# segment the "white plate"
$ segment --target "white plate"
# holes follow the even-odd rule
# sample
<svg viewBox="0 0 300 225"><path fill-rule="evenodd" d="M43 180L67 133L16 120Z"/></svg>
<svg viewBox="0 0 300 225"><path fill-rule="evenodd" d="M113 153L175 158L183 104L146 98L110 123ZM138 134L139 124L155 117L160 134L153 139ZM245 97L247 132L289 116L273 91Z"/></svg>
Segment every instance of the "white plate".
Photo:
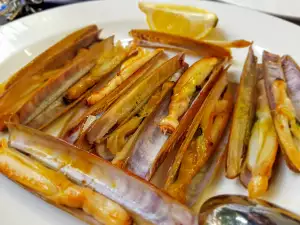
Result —
<svg viewBox="0 0 300 225"><path fill-rule="evenodd" d="M66 34L87 24L95 23L104 30L101 36L116 34L116 38L126 41L128 37L128 31L133 28L147 28L144 16L138 9L136 0L108 0L104 1L81 3L51 10L36 14L0 27L0 62L1 80L7 79L10 74L18 69L52 44L59 40ZM295 25L273 17L249 10L229 5L201 1L185 0L183 4L195 5L214 12L219 16L219 28L228 39L237 39L242 38L255 41L254 51L259 56L264 48L279 54L290 54L300 63L299 41L300 37L300 28ZM75 218L44 202L21 188L0 174L0 225L28 225L78 225L83 223ZM270 190L265 198L288 209L300 214L300 197L299 193L300 181L300 176L288 170L284 162L280 159L277 171L272 182ZM237 180L228 180L221 175L205 195L204 199L210 196L223 193L242 194L247 194ZM234 77L239 76L246 51L239 50L234 52L236 62L231 70ZM171 1L177 3L182 3L182 1Z"/></svg>
<svg viewBox="0 0 300 225"><path fill-rule="evenodd" d="M241 6L264 12L282 17L283 17L300 21L300 16L299 12L300 8L300 1L298 0L220 0L231 4L235 4Z"/></svg>

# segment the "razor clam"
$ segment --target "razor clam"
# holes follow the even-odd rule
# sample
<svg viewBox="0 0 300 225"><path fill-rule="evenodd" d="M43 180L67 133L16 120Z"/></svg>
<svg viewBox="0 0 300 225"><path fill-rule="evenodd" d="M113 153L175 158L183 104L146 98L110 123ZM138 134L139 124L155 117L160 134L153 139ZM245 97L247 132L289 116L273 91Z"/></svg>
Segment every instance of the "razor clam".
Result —
<svg viewBox="0 0 300 225"><path fill-rule="evenodd" d="M75 208L83 214L86 214L93 217L99 224L120 225L127 225L131 224L131 219L128 213L121 207L112 201L88 188L82 187L72 183L66 176L53 170L49 169L42 164L27 156L11 148L7 147L6 141L2 140L0 151L0 171L10 179L20 184L30 191L57 206L61 206L67 208L71 211L73 211L76 217Z"/></svg>
<svg viewBox="0 0 300 225"><path fill-rule="evenodd" d="M106 48L100 56L95 67L87 74L83 77L73 86L68 90L64 97L65 101L71 102L75 100L81 96L86 91L108 75L117 67L131 54L135 51L135 45L130 45L124 48L119 40L114 47L113 42L111 48Z"/></svg>
<svg viewBox="0 0 300 225"><path fill-rule="evenodd" d="M12 124L8 124L10 136L9 140L9 145L29 155L46 166L64 174L70 179L77 183L90 188L124 207L128 211L143 218L147 222L158 225L178 224L187 225L194 225L198 224L198 217L185 206L174 200L163 192L159 190L149 183L129 174L112 165L104 160L79 149L65 142L28 127L18 124Z"/></svg>
<svg viewBox="0 0 300 225"><path fill-rule="evenodd" d="M19 119L21 123L26 124L28 123L44 110L48 106L53 102L70 87L75 83L91 69L96 63L97 59L102 48L101 42L94 44L87 50L83 50L68 64L64 67L60 69L58 73L44 85L38 89L31 99L22 106L18 112Z"/></svg>
<svg viewBox="0 0 300 225"><path fill-rule="evenodd" d="M11 116L20 109L20 107L32 98L36 91L40 87L49 81L59 70L51 70L53 71L46 72L42 74L34 75L28 77L24 77L24 82L23 79L13 85L13 87L5 91L5 92L0 99L0 107L1 111L0 116L0 130L4 130L5 126L4 122L10 119Z"/></svg>
<svg viewBox="0 0 300 225"><path fill-rule="evenodd" d="M186 202L187 191L190 184L196 175L207 163L213 154L224 132L232 110L233 104L233 91L231 85L228 84L227 77L227 69L225 69L198 112L195 116L188 130L184 140L177 153L174 162L169 171L164 189L173 197L184 203Z"/></svg>
<svg viewBox="0 0 300 225"><path fill-rule="evenodd" d="M248 188L249 197L254 198L262 196L268 189L269 184L269 180L272 175L272 167L275 162L277 153L278 146L278 142L276 133L267 99L261 65L257 68L258 76L260 79L257 83L257 100L256 119L254 123L249 141L248 149L247 154L240 176L240 180L245 187Z"/></svg>
<svg viewBox="0 0 300 225"><path fill-rule="evenodd" d="M131 86L124 96L119 98L118 102L118 106L113 108L118 110L118 107L120 107L121 116L123 114L123 117L120 123L114 125L114 128L119 125L121 125L125 123L132 118L135 114L139 112L141 108L145 105L148 100L149 96L146 98L142 98L138 95L134 96L133 90L137 91L137 93L142 90L140 85L139 88L135 88L141 83L145 85L145 80L149 80L149 76L152 76L152 73L157 73L156 76L159 75L157 72L163 73L169 67L171 71L175 68L171 68L172 60L167 62L163 56L161 59L157 58L155 66L149 68L151 64L147 65L147 66L141 70L141 74L139 78L135 77L136 83L132 84L133 80L127 80ZM89 132L97 121L102 120L101 117L105 115L111 108L108 108L109 105L105 105L108 109L105 112L97 112L96 116L89 115L84 122L79 134L81 134L75 143L75 145L86 150L90 150L93 144L89 143L87 137ZM96 152L103 151L104 154L101 156L109 155L107 151L109 149L103 147L102 143L106 136L96 142ZM127 99L127 102L131 98L136 98L136 102L134 102L135 106L131 104L124 104L122 99ZM155 87L158 88L158 83L154 84L149 90L155 91ZM128 113L124 113L125 111L121 109L125 107L126 110L133 109ZM127 95L131 93L131 97L130 95L129 98L125 97ZM112 98L116 97L113 94ZM173 65L175 60L173 58ZM96 107L97 111L100 109ZM168 63L165 66L164 63ZM154 81L151 77L152 81ZM144 92L144 94L148 92ZM146 72L147 67L148 69ZM120 93L117 94L120 95Z"/></svg>
<svg viewBox="0 0 300 225"><path fill-rule="evenodd" d="M70 34L35 58L32 61L17 72L8 80L5 86L5 90L6 89L12 88L14 84L18 82L22 82L31 76L36 75L40 75L45 72L57 69L61 67L74 57L81 48L86 48L98 40L98 36L100 32L96 25L90 25L85 27ZM15 91L19 91L16 88Z"/></svg>
<svg viewBox="0 0 300 225"><path fill-rule="evenodd" d="M220 61L218 58L213 57L209 58L203 58L198 61L191 66L180 78L176 84L174 88L172 97L171 102L169 108L169 113L160 123L160 127L164 133L172 133L177 127L179 123L179 119L186 111L189 107L193 96L196 91L196 88L200 88L204 85L206 80L209 76L214 68Z"/></svg>
<svg viewBox="0 0 300 225"><path fill-rule="evenodd" d="M256 64L257 59L254 55L252 45L249 49L247 57L245 62L238 90L237 100L234 109L233 116L229 138L228 144L227 146L228 150L226 166L226 176L231 179L237 177L240 173L250 136L251 129L253 121L255 115L256 85L257 81Z"/></svg>
<svg viewBox="0 0 300 225"><path fill-rule="evenodd" d="M125 166L129 156L130 156L133 149L136 145L136 139L141 140L140 133L145 133L144 128L140 128L140 126L144 127L151 119L152 115L156 113L156 110L160 108L164 101L170 94L175 83L171 81L167 81L152 95L148 101L139 112L128 121L112 132L107 139L107 147L112 153L116 155L112 162L113 164ZM129 136L132 134L131 138ZM153 152L153 149L150 151Z"/></svg>
<svg viewBox="0 0 300 225"><path fill-rule="evenodd" d="M293 60L291 56L285 55L282 59L282 66L287 85L288 94L290 98L295 109L296 117L299 122L300 120L300 97L299 93L300 89L300 69L296 62Z"/></svg>
<svg viewBox="0 0 300 225"><path fill-rule="evenodd" d="M299 122L297 121L295 109L291 100L288 95L287 84L285 80L284 73L283 69L282 69L280 57L277 55L264 51L263 58L263 65L265 84L269 105L280 146L280 148L284 155L287 163L290 169L296 172L300 172L300 153L299 151L300 147L299 143L300 139L300 131ZM290 74L285 76L290 79ZM291 87L289 91L293 91ZM298 83L294 81L295 84Z"/></svg>
<svg viewBox="0 0 300 225"><path fill-rule="evenodd" d="M152 163L154 162L159 163L155 159L163 143L167 140L168 136L162 133L160 129L157 125L162 118L167 114L167 111L170 100L170 95L165 98L157 112L151 117L150 117L146 124L143 132L135 144L131 151L132 151L125 168L142 178L146 180L150 180L150 176L153 172L159 166Z"/></svg>
<svg viewBox="0 0 300 225"><path fill-rule="evenodd" d="M226 158L226 147L220 145L224 142L223 141L221 141L214 153L205 165L205 166L201 168L197 174L193 179L189 185L187 191L186 195L187 203L188 206L191 207L194 212L198 212L199 210L199 199L201 202L201 198L202 198L205 191L212 183L220 171L223 163ZM226 136L226 140L227 142L227 138Z"/></svg>
<svg viewBox="0 0 300 225"><path fill-rule="evenodd" d="M47 126L45 128L41 129L42 131L55 137L60 137L60 135L63 131L66 126L67 123L72 119L72 115L75 113L76 107L73 107L66 113L60 116L55 120Z"/></svg>
<svg viewBox="0 0 300 225"><path fill-rule="evenodd" d="M156 54L148 61L118 86L117 86L107 95L100 101L91 107L84 107L84 113L76 120L72 120L68 125L68 129L64 133L63 139L69 141L67 142L73 143L80 138L80 134L82 137L82 130L87 120L91 116L95 116L97 117L102 114L105 109L109 107L113 102L121 96L125 94L131 87L133 85L138 81L145 78L147 76L156 68L160 66L165 60L165 56L163 51L156 51Z"/></svg>
<svg viewBox="0 0 300 225"><path fill-rule="evenodd" d="M43 129L46 127L57 118L66 113L72 108L79 102L86 99L91 90L99 90L103 86L103 82L105 84L110 77L111 73L103 75L101 79L100 79L98 84L97 84L90 90L88 90L72 102L71 104L67 104L64 97L65 93L62 94L62 95L46 108L37 116L31 121L27 124L29 126L38 129ZM112 48L113 50L113 36L103 40L100 44L101 44L99 51L100 56L97 61L96 65L90 70L95 72L95 68L99 65L99 61L106 52L111 50ZM68 91L74 87L78 82L76 84L71 87ZM115 69L115 67L114 67L110 69ZM87 74L89 75L91 72ZM112 72L114 71L109 71ZM77 94L79 93L78 91Z"/></svg>
<svg viewBox="0 0 300 225"><path fill-rule="evenodd" d="M97 141L101 140L113 127L127 118L128 114L131 114L138 107L155 92L156 89L160 86L168 79L178 70L182 67L184 55L178 54L166 62L144 79L142 80L129 91L126 95L121 97L112 107L107 110L104 115L94 122L87 133L86 137L89 143L92 144Z"/></svg>
<svg viewBox="0 0 300 225"><path fill-rule="evenodd" d="M245 196L233 195L221 195L212 198L208 200L202 205L199 216L199 225L209 225L230 224L243 225L241 224L258 225L300 225L300 217L297 215L280 207L266 201L260 200L251 200Z"/></svg>
<svg viewBox="0 0 300 225"><path fill-rule="evenodd" d="M195 116L201 107L203 103L209 92L219 77L220 74L223 70L228 61L227 59L222 59L214 68L209 76L207 81L203 85L203 87L198 94L190 107L181 119L179 124L176 130L172 134L164 143L163 145L157 153L155 157L152 161L151 167L147 176L147 179L151 179L157 170L159 165L163 162L168 154L173 151L177 151L176 146L180 144L182 140L184 140L186 136L186 132L192 121Z"/></svg>
<svg viewBox="0 0 300 225"><path fill-rule="evenodd" d="M121 85L123 81L127 79L132 75L138 70L153 57L158 54L162 51L161 49L157 49L151 52L149 52L143 49L139 49L137 56L136 56L126 62L122 65L122 68L118 75L113 79L102 89L98 91L92 93L87 99L87 104L89 105L93 105L100 101L102 99L107 95L108 95L115 89L120 85Z"/></svg>
<svg viewBox="0 0 300 225"><path fill-rule="evenodd" d="M202 56L206 56L211 57L209 56L224 57L230 57L231 55L230 51L227 49L211 43L200 40L196 40L189 38L155 31L147 30L132 30L128 33L133 37L135 43L144 47L146 43L150 42L151 44L145 46L149 47L161 47L169 48L173 49L173 48L182 50L186 50L194 52Z"/></svg>
<svg viewBox="0 0 300 225"><path fill-rule="evenodd" d="M86 91L82 96L70 104L66 105L63 99L63 95L54 102L30 123L29 122L28 126L35 128L33 122L42 124L39 128L41 130L48 131L52 130L56 133L56 137L62 137L69 128L68 126L72 121L76 121L87 109L88 111L88 106L86 106L86 98L93 90L97 90L101 89L104 85L108 83L111 78L118 72L114 70L111 74L104 78L99 82L90 90ZM55 120L52 119L55 117ZM54 131L54 127L56 127L55 129Z"/></svg>

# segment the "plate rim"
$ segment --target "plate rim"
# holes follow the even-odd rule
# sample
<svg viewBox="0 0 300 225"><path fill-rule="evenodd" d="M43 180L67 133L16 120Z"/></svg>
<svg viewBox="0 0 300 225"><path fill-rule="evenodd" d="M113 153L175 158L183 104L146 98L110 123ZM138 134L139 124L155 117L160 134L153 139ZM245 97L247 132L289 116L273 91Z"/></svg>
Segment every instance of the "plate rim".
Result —
<svg viewBox="0 0 300 225"><path fill-rule="evenodd" d="M222 7L230 8L235 7L233 8L237 8L237 10L242 10L242 12L250 12L251 14L263 16L264 18L268 18L269 21L274 21L274 19L280 23L280 26L286 26L287 24L287 30L292 29L290 30L295 30L295 27L298 27L296 32L300 37L300 27L294 24L282 19L277 17L249 9L245 8L242 8L238 6L215 2L207 1L200 1L199 5L201 2L205 2L205 4L216 5L222 5ZM99 0L101 1L96 1L76 3L71 5L68 5L52 9L35 14L17 20L3 26L13 26L10 24L13 24L25 20L29 20L33 17L40 16L46 14L51 14L55 11L60 12L58 11L71 10L74 8L79 7L82 5L98 4L102 2L117 2L121 1L125 2L125 0ZM14 55L13 51L10 56ZM1 26L0 28L0 34L1 32ZM42 204L46 204L43 201ZM132 0L126 0L129 1L134 1ZM297 55L300 57L300 54ZM1 179L1 175L0 173L0 177ZM20 50L19 48L18 51Z"/></svg>

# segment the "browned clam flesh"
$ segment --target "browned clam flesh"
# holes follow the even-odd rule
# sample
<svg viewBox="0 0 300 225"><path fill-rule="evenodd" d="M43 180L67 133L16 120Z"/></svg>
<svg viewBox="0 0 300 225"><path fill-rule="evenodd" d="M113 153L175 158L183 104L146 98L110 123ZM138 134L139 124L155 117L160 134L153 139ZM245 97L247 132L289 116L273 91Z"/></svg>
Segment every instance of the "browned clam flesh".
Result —
<svg viewBox="0 0 300 225"><path fill-rule="evenodd" d="M281 150L283 153L288 165L293 171L298 172L300 171L300 156L299 152L300 144L299 146L300 135L299 123L297 117L297 99L298 93L296 88L299 83L299 69L295 63L291 58L287 57L281 62L280 56L265 51L263 57L264 74L266 89L270 108L272 113L273 121L277 134Z"/></svg>
<svg viewBox="0 0 300 225"><path fill-rule="evenodd" d="M213 154L222 136L230 116L233 104L233 94L232 89L228 83L227 78L227 68L222 73L219 79L213 88L193 120L188 130L185 138L177 153L175 160L169 172L165 187L166 191L173 197L184 203L186 202L187 198L186 196L188 188L193 179L196 175L207 163Z"/></svg>
<svg viewBox="0 0 300 225"><path fill-rule="evenodd" d="M243 40L220 42L216 41L194 40L177 36L145 30L131 30L133 41L126 46L112 36L100 39L97 35L101 32L94 24L71 34L47 50L18 72L6 83L5 90L0 99L0 122L2 131L8 128L9 141L1 140L0 151L0 170L2 174L47 202L69 213L90 224L127 225L131 224L186 225L202 224L203 216L196 213L193 206L214 178L226 157L226 148L219 142L227 140L224 134L233 109L247 104L247 112L245 121L240 128L247 128L248 134L252 128L253 96L246 96L247 90L251 93L260 83L256 81L256 60L251 48L245 64L236 106L234 107L234 86L227 79L231 56L230 48L238 48L250 46L250 42ZM299 100L290 81L300 69L290 57L285 57L280 61L288 84L287 92L291 99L292 105L296 108ZM269 179L272 164L275 159L275 148L262 151L274 155L267 165L258 160L247 167L254 179ZM153 185L153 178L162 164L171 158L173 153L175 157L164 173L166 179L164 191ZM185 61L185 54L189 53L204 56L189 66ZM246 168L240 156L245 152L238 150L237 154L233 151L233 158L242 169ZM258 86L260 96L264 97L261 106L264 115L266 103L263 87ZM164 50L169 48L179 50L179 53L171 55ZM245 134L238 142L238 145L248 140ZM292 131L294 144L296 135L296 131ZM257 115L261 108L258 100ZM160 47L153 50L144 47ZM258 123L263 118L257 116ZM231 130L231 137L236 132Z"/></svg>
<svg viewBox="0 0 300 225"><path fill-rule="evenodd" d="M275 128L273 124L271 113L268 103L263 76L262 65L259 65L257 69L258 76L257 89L257 97L256 118L251 131L251 135L249 141L246 158L240 175L240 179L243 185L248 188L249 196L255 198L262 196L268 189L269 185L269 181L272 175L272 169L276 159L277 152L278 146L278 142L276 133Z"/></svg>

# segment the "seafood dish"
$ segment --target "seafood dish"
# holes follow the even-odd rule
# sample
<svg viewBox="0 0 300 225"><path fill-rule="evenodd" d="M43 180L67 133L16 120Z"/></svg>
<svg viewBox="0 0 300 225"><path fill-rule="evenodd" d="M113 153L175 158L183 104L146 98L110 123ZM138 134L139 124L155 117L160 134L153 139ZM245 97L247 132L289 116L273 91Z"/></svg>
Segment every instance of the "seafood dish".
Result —
<svg viewBox="0 0 300 225"><path fill-rule="evenodd" d="M0 172L21 187L49 203L89 224L126 225L136 224L171 225L189 225L212 224L228 214L232 221L240 214L253 224L283 224L277 221L284 221L288 224L300 224L299 217L281 208L257 199L264 196L269 190L280 150L290 170L299 174L300 168L300 99L299 95L300 81L300 68L295 60L289 55L282 56L264 51L261 64L253 52L253 41L242 40L218 41L192 38L155 30L133 29L129 31L130 41L125 44L113 36L102 36L101 29L95 25L88 25L68 35L35 58L3 83L4 89L0 97L0 126L2 134L8 134L0 140ZM235 179L247 189L249 197L241 196L221 196L210 199L199 210L194 207L221 169L228 179ZM247 48L248 52L238 85L229 79L229 71L234 61L231 48ZM161 167L167 168L160 186L153 181ZM257 210L255 219L250 208L258 205L266 208ZM188 64L186 59L190 54L196 57L195 63ZM215 218L215 210L222 216Z"/></svg>

